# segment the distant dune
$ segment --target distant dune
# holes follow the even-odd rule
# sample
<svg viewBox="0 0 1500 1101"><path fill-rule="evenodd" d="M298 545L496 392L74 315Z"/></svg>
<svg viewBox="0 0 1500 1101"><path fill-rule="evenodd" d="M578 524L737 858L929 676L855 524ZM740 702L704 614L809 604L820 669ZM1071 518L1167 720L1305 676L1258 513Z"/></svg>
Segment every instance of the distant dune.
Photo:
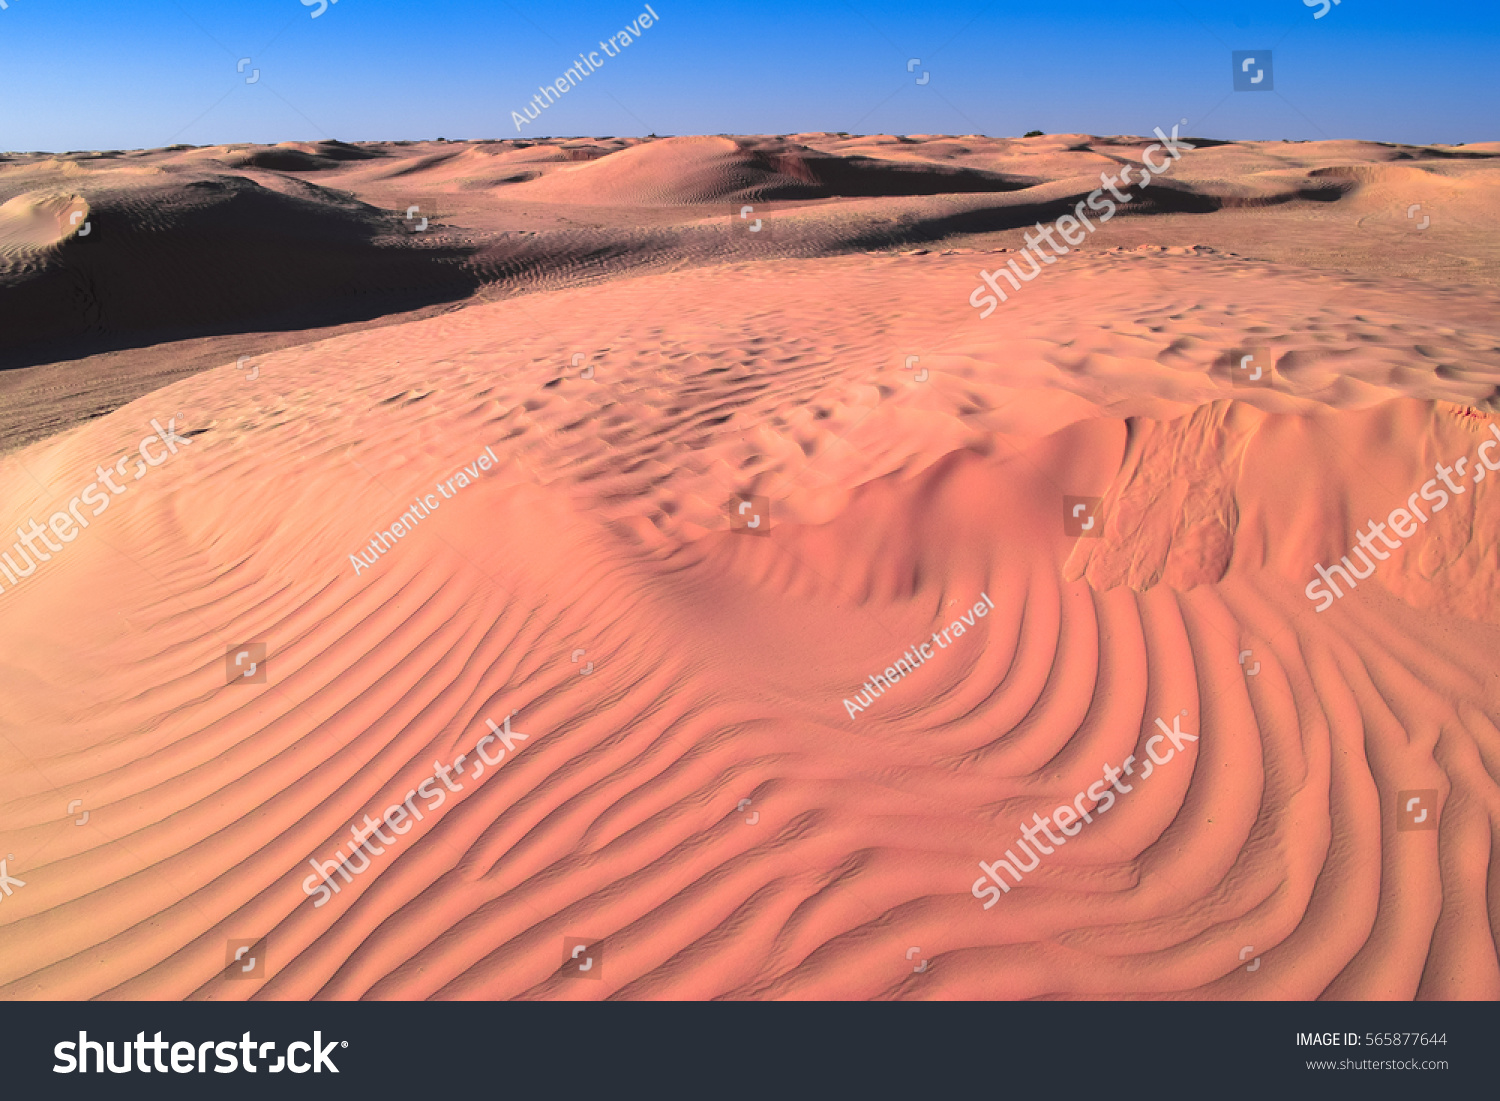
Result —
<svg viewBox="0 0 1500 1101"><path fill-rule="evenodd" d="M983 319L969 294L1039 220L1055 219L1150 142L1080 135L1018 138L804 135L474 143L309 143L0 159L0 326L7 333L0 532L52 516L171 418L186 438L25 578L0 579L0 851L22 887L0 905L0 998L612 998L1500 998L1494 847L1500 804L1500 493L1477 456L1500 432L1499 148L1205 141L1141 199ZM1127 757L1143 762L1160 717L1199 739L1044 860L988 909L972 891L979 867ZM1460 456L1469 482L1325 612L1305 592L1315 574ZM318 907L305 886L314 866L463 753L465 782ZM972 611L984 593L995 607L852 719L843 703L905 651ZM475 778L475 743L508 715L525 740ZM228 652L263 642L266 683L229 683ZM264 980L226 978L226 946L263 943ZM1273 387L1236 385L1229 364L1250 349L1274 366ZM1397 796L1432 791L1437 829L1407 828ZM1070 531L1064 498L1094 500L1092 535ZM733 530L751 497L769 504L762 535ZM589 982L568 967L573 943L599 956Z"/></svg>

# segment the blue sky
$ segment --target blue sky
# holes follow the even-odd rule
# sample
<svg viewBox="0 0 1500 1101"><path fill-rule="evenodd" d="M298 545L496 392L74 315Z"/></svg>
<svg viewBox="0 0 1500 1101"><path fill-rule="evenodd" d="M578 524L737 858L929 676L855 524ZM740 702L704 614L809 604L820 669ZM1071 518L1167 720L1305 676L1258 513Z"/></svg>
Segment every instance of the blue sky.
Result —
<svg viewBox="0 0 1500 1101"><path fill-rule="evenodd" d="M0 149L53 151L339 138L349 140L830 131L1018 135L1026 131L1142 134L1188 117L1187 133L1224 138L1358 138L1419 143L1498 140L1500 6L1493 1L1342 0L1321 19L1301 0L1076 0L1066 3L858 0L651 0L660 21L519 134L510 116L576 58L631 23L645 6L632 0L564 4L493 0L338 0L317 16L300 0L8 0L0 15ZM1233 92L1230 51L1271 48L1274 59L1272 91Z"/></svg>

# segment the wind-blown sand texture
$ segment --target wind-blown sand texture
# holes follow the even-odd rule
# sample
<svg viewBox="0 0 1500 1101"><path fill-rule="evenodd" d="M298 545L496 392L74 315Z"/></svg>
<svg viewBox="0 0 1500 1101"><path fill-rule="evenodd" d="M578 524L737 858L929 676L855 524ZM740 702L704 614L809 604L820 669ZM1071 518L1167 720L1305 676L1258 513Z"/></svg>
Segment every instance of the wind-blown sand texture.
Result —
<svg viewBox="0 0 1500 1101"><path fill-rule="evenodd" d="M1303 587L1420 485L1492 436L1500 361L1496 146L1430 149L1361 143L1204 143L1121 215L982 320L968 295L1034 223L1064 213L1147 140L839 137L744 138L238 147L0 159L0 298L6 455L0 458L0 531L49 517L170 417L190 443L137 480L33 575L0 589L0 855L24 885L0 900L0 996L8 998L1499 998L1500 510L1494 480L1474 481L1329 610L1317 614ZM987 910L969 887L1031 819L1071 800L1181 713L1197 744L1142 782ZM303 890L311 868L510 714L526 741L410 829L321 908ZM971 609L984 591L996 609L852 721L842 702L897 655ZM496 459L357 574L349 557L489 447ZM1277 356L1274 389L1233 386L1226 362L1247 347ZM226 683L226 651L252 641L268 646L267 683ZM1438 830L1398 830L1398 792L1436 789ZM265 940L265 981L226 979L227 942ZM1103 497L1099 539L1065 534L1063 497ZM772 501L765 538L730 531L731 504L751 494ZM598 981L578 981L564 965L570 940L601 947ZM403 217L412 202L438 210L425 232Z"/></svg>

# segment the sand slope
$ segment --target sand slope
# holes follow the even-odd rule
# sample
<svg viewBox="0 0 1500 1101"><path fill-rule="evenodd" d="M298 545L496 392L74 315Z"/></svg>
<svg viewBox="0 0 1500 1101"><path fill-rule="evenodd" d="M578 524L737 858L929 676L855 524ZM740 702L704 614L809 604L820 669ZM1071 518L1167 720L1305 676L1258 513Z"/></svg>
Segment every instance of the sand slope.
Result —
<svg viewBox="0 0 1500 1101"><path fill-rule="evenodd" d="M1050 270L984 321L967 304L979 270L1004 252L737 262L538 293L263 354L253 383L229 361L0 460L0 498L17 523L48 515L169 416L195 434L34 575L0 594L0 837L25 885L0 905L0 995L10 998L1500 998L1492 845L1500 803L1496 482L1477 483L1331 610L1314 614L1303 586L1362 526L1488 436L1500 367L1496 290L1329 274L1204 248L1101 248ZM1175 717L1199 739L986 911L969 886L1032 816L1068 801ZM512 713L527 742L407 834L321 909L301 887L317 860ZM908 647L969 611L984 592L996 608L852 722L841 701ZM357 577L348 556L489 447L498 460ZM1220 365L1244 344L1274 349L1280 387L1236 388ZM268 684L225 684L225 649L259 639L270 648ZM267 937L268 982L226 981L226 944ZM1063 528L1064 496L1103 497L1102 538L1074 539ZM1397 830L1397 793L1435 788L1439 830ZM772 500L768 537L731 533L728 505L741 493ZM597 982L563 972L574 939L602 947Z"/></svg>
<svg viewBox="0 0 1500 1101"><path fill-rule="evenodd" d="M42 439L203 369L347 332L450 312L468 301L605 283L623 277L730 263L932 248L1021 248L1023 233L1068 211L1099 186L1099 174L1138 160L1150 140L1133 136L1047 135L1030 139L826 134L398 143L299 142L0 157L0 326L8 335L0 356L0 450ZM1499 284L1493 145L1414 147L1365 142L1228 142L1192 137L1198 147L1082 247L1195 246L1342 275L1399 276L1439 286Z"/></svg>

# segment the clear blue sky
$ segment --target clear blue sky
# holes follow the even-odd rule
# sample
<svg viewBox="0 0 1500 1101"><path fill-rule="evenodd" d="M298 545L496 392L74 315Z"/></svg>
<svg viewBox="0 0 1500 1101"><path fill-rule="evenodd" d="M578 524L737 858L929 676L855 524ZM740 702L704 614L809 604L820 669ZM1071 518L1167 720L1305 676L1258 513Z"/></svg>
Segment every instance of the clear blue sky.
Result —
<svg viewBox="0 0 1500 1101"><path fill-rule="evenodd" d="M1071 2L836 0L652 0L660 21L524 130L523 136L831 131L1018 135L1026 131L1140 134L1187 116L1193 134L1229 138L1358 138L1419 143L1500 140L1500 5L1494 0L1343 0L1319 20L1303 0L1075 0ZM0 149L53 151L339 138L343 140L515 138L512 115L583 52L627 26L644 8L634 0L566 3L511 0L338 0L315 19L301 0L9 0L0 14ZM1274 49L1273 92L1232 92L1230 51Z"/></svg>

